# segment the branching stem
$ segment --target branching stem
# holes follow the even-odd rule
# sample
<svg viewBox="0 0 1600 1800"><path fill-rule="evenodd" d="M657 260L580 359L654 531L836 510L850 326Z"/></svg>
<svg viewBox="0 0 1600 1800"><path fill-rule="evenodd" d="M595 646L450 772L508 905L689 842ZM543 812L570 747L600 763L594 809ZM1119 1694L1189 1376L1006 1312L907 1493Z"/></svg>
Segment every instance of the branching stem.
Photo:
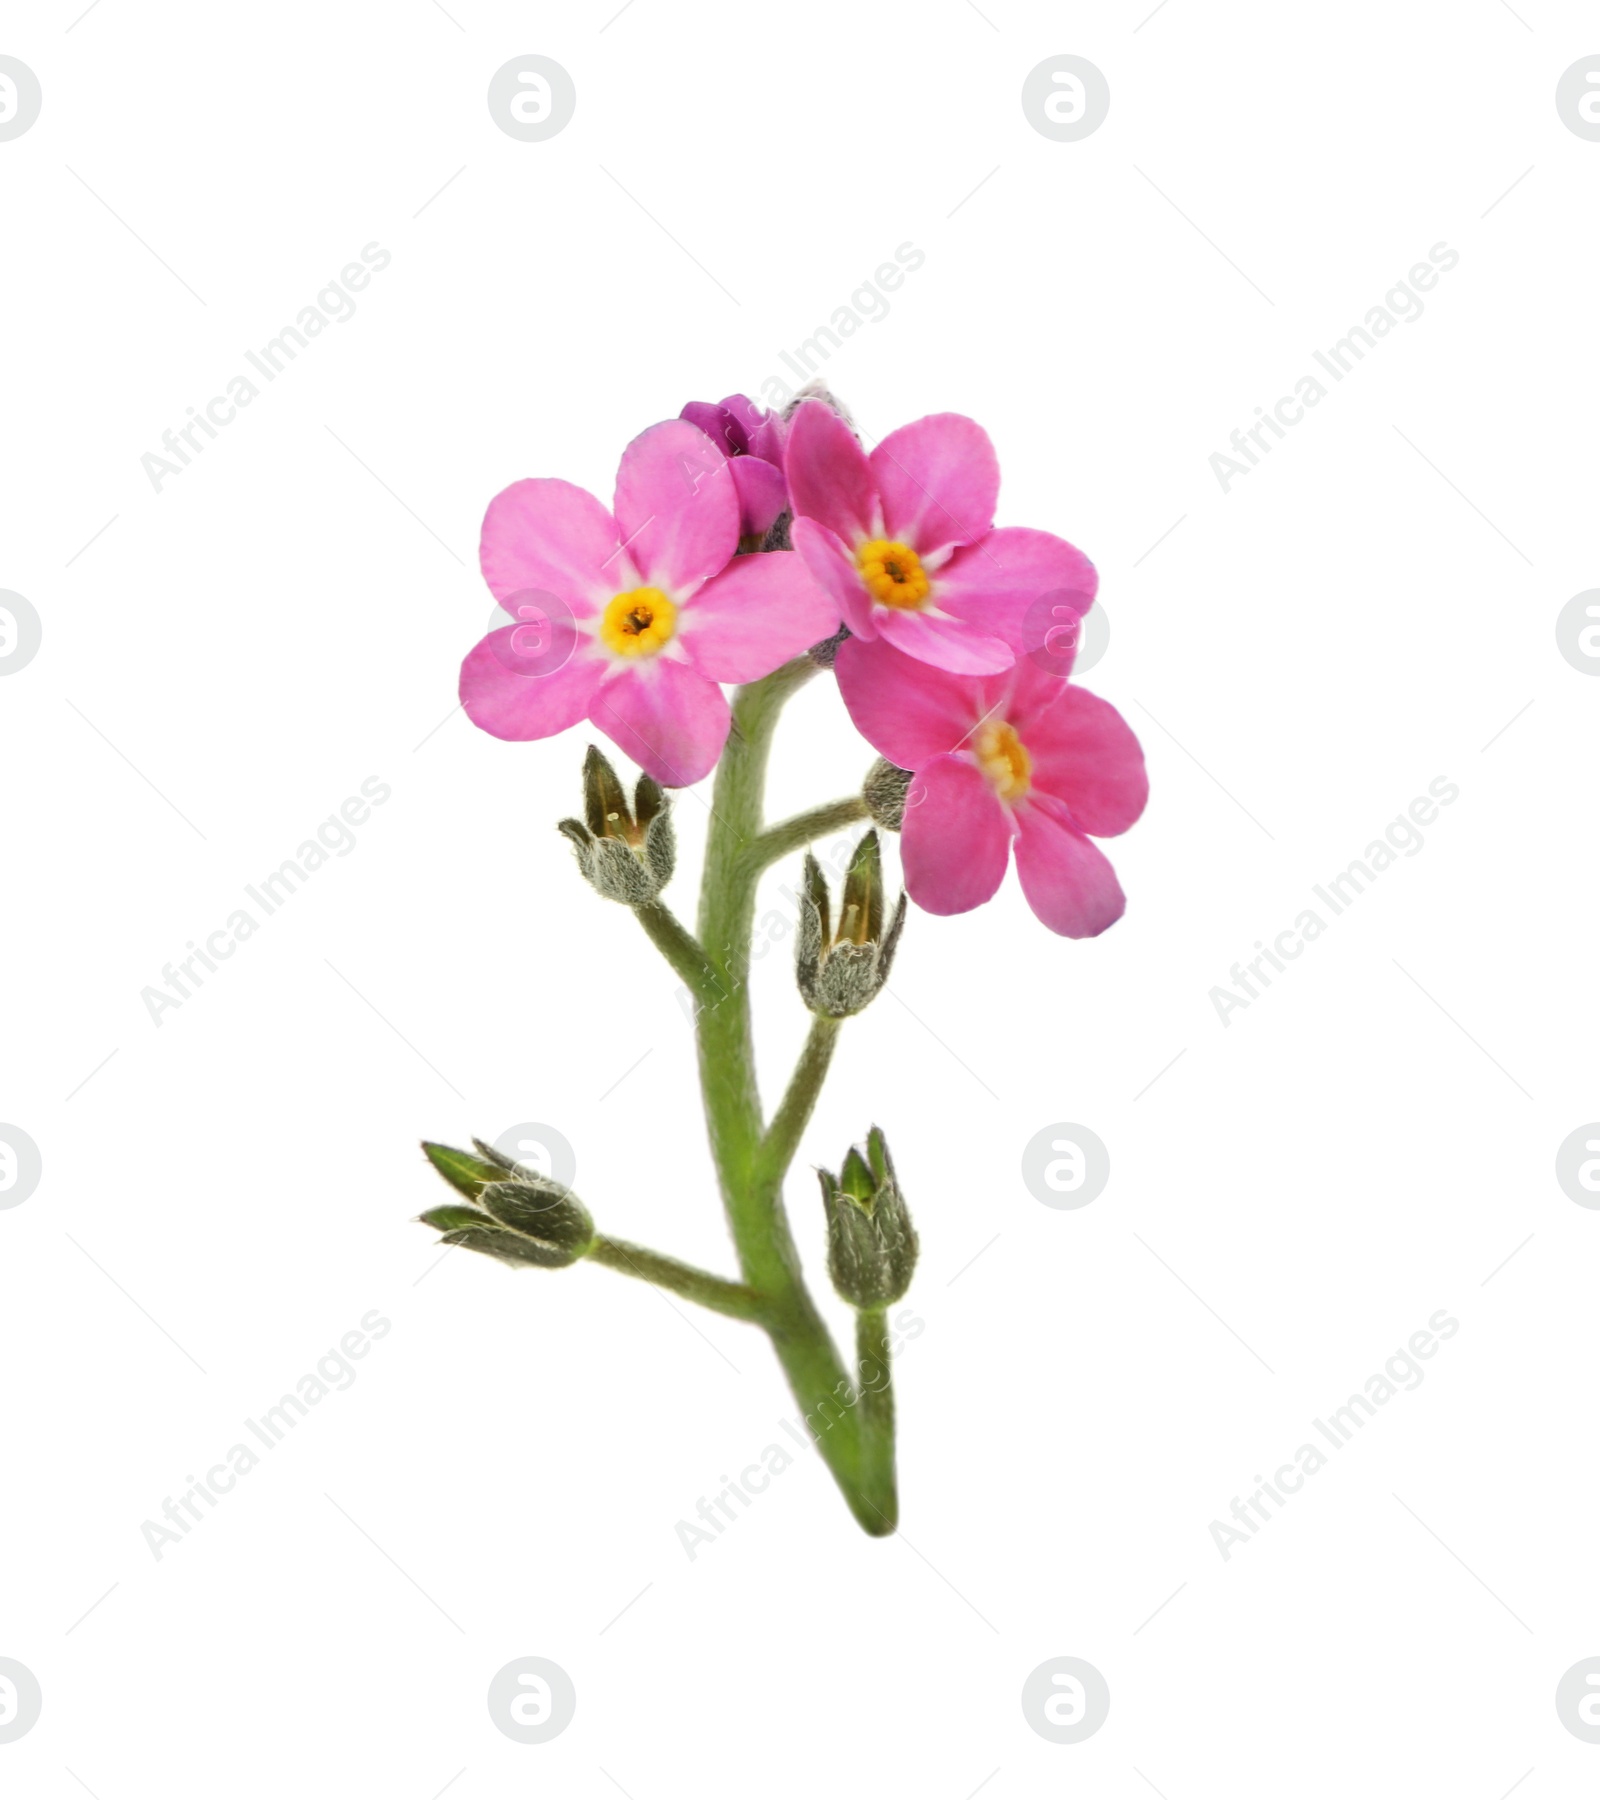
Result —
<svg viewBox="0 0 1600 1800"><path fill-rule="evenodd" d="M633 909L644 929L691 992L702 1003L709 1002L718 992L710 963L698 941L666 906L657 901Z"/></svg>
<svg viewBox="0 0 1600 1800"><path fill-rule="evenodd" d="M769 828L764 821L765 777L772 736L783 705L818 669L803 656L736 692L730 733L716 772L696 937L659 903L635 909L642 924L695 998L698 1060L708 1133L727 1220L744 1279L736 1284L638 1247L600 1237L589 1257L766 1329L814 1439L856 1519L873 1536L892 1532L896 1521L892 1397L889 1390L887 1329L882 1312L859 1314L856 1376L847 1368L806 1286L783 1200L782 1187L829 1068L840 1022L816 1017L783 1099L769 1124L764 1124L757 1082L748 982L754 910L758 878L778 857L869 815L860 797L831 802Z"/></svg>
<svg viewBox="0 0 1600 1800"><path fill-rule="evenodd" d="M749 848L748 855L762 870L794 850L802 848L819 838L868 818L869 814L865 798L857 795L815 807L765 830Z"/></svg>
<svg viewBox="0 0 1600 1800"><path fill-rule="evenodd" d="M728 1316L750 1322L765 1322L768 1310L765 1298L754 1290L627 1241L598 1235L588 1253L588 1260L662 1287Z"/></svg>

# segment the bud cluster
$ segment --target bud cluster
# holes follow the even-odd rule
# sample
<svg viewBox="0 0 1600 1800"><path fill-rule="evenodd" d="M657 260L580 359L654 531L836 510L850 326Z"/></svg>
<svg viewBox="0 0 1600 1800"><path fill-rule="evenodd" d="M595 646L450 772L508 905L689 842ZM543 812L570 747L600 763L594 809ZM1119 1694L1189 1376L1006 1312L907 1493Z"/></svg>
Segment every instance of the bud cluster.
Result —
<svg viewBox="0 0 1600 1800"><path fill-rule="evenodd" d="M422 1146L434 1168L467 1202L442 1205L420 1215L421 1221L444 1233L442 1242L487 1254L513 1266L565 1267L579 1260L589 1251L595 1236L593 1221L579 1200L565 1186L524 1167L480 1140L473 1139L476 1155L429 1142Z"/></svg>

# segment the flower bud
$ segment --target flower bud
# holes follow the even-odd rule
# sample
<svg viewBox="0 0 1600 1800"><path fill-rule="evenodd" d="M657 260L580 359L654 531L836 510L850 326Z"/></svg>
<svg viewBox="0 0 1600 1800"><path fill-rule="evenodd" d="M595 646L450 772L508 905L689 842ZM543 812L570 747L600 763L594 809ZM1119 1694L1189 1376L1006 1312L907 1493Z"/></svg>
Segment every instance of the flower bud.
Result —
<svg viewBox="0 0 1600 1800"><path fill-rule="evenodd" d="M859 441L859 435L853 415L848 406L831 391L823 380L814 377L798 390L783 407L782 419L787 423L807 400L818 400L839 415L857 436Z"/></svg>
<svg viewBox="0 0 1600 1800"><path fill-rule="evenodd" d="M879 757L868 772L863 784L862 793L870 815L876 824L887 831L899 832L902 828L906 797L914 773Z"/></svg>
<svg viewBox="0 0 1600 1800"><path fill-rule="evenodd" d="M805 654L814 665L825 670L832 670L835 666L838 649L852 635L847 626L842 625L833 635L810 646Z"/></svg>
<svg viewBox="0 0 1600 1800"><path fill-rule="evenodd" d="M818 1170L829 1234L828 1268L836 1290L851 1305L862 1310L880 1309L901 1299L909 1287L918 1252L918 1241L900 1192L883 1133L875 1125L869 1134L865 1157L855 1146L848 1152L838 1179L827 1170Z"/></svg>
<svg viewBox="0 0 1600 1800"><path fill-rule="evenodd" d="M578 1199L561 1184L528 1169L475 1138L476 1156L431 1142L422 1146L432 1165L467 1202L442 1205L420 1215L421 1221L444 1233L442 1242L488 1254L512 1266L564 1267L583 1258L596 1236L591 1217Z"/></svg>
<svg viewBox="0 0 1600 1800"><path fill-rule="evenodd" d="M581 871L597 892L608 898L634 907L654 901L672 876L675 863L675 839L668 800L660 787L649 775L641 775L635 787L633 810L629 809L623 785L605 757L592 745L585 756L583 777L586 823L573 818L561 821L558 828L573 843Z"/></svg>
<svg viewBox="0 0 1600 1800"><path fill-rule="evenodd" d="M817 1015L838 1019L860 1012L879 992L888 978L905 917L906 899L902 894L888 929L884 931L882 870L877 833L870 830L859 844L846 877L838 921L835 929L826 881L813 855L807 853L796 953L796 980L807 1006Z"/></svg>

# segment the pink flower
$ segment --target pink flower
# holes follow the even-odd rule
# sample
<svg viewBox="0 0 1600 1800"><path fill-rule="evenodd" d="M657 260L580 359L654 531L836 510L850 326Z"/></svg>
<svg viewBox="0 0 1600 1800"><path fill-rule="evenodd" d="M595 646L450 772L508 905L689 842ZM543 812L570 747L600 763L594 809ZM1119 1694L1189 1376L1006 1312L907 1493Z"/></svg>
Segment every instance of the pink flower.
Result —
<svg viewBox="0 0 1600 1800"><path fill-rule="evenodd" d="M1023 656L1005 673L980 677L958 675L904 658L888 645L851 639L840 646L835 664L839 687L855 724L884 756L915 773L907 794L902 833L902 857L907 891L920 906L938 915L965 912L991 899L1002 882L1013 843L1021 886L1034 913L1049 929L1070 937L1095 937L1122 916L1126 901L1111 865L1089 838L1120 835L1140 817L1149 791L1142 753L1131 729L1111 705Z"/></svg>
<svg viewBox="0 0 1600 1800"><path fill-rule="evenodd" d="M784 427L776 415L762 411L742 393L726 397L719 403L689 402L679 416L700 427L728 460L741 507L741 535L763 537L789 504L782 470Z"/></svg>
<svg viewBox="0 0 1600 1800"><path fill-rule="evenodd" d="M754 681L838 629L838 611L795 554L776 552L736 557L741 509L729 467L694 424L676 419L652 427L630 443L620 459L613 514L586 491L557 479L523 479L494 498L485 516L479 555L485 579L504 609L522 622L492 631L467 655L461 670L460 699L472 722L499 738L517 741L549 737L587 717L662 785L686 786L709 773L725 740L731 714L718 683Z"/></svg>
<svg viewBox="0 0 1600 1800"><path fill-rule="evenodd" d="M868 457L841 418L820 401L806 401L790 423L784 462L795 520L792 541L836 601L853 636L869 643L880 638L919 661L960 674L996 673L1010 666L1015 654L1035 650L1066 610L1086 612L1096 592L1097 574L1084 554L1060 538L1036 530L992 527L999 486L998 462L987 434L974 421L952 413L926 417L892 432Z"/></svg>

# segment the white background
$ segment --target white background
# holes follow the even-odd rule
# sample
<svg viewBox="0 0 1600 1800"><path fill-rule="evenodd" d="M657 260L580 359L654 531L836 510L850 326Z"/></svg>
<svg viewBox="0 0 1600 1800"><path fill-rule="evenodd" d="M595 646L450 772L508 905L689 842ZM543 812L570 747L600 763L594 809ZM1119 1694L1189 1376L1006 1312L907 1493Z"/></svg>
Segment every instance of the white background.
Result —
<svg viewBox="0 0 1600 1800"><path fill-rule="evenodd" d="M1593 1793L1600 1751L1563 1730L1552 1700L1561 1672L1600 1651L1593 1406L1600 1221L1556 1185L1556 1146L1600 1111L1594 1080L1594 720L1600 689L1557 653L1555 615L1595 574L1595 145L1560 123L1554 84L1600 37L1579 0L1223 6L1210 0L787 6L446 1L261 6L12 0L0 39L42 82L40 122L0 149L5 347L0 582L38 608L44 648L0 689L5 858L0 1114L42 1147L43 1182L0 1222L5 1448L0 1648L41 1680L43 1719L0 1755L8 1794L97 1796L683 1794L1148 1795ZM1001 518L1066 534L1099 564L1112 647L1088 678L1140 731L1153 774L1146 817L1110 850L1131 900L1125 921L1086 945L1051 938L1015 889L963 919L910 918L893 991L850 1027L789 1188L808 1262L826 1287L812 1175L876 1120L888 1130L925 1246L899 1378L904 1535L869 1542L809 1453L691 1562L675 1524L774 1441L792 1405L761 1337L596 1269L519 1273L436 1249L411 1216L443 1196L415 1145L541 1121L575 1145L579 1189L606 1229L729 1270L674 981L626 914L588 893L553 822L575 809L583 735L508 747L452 714L457 664L490 617L474 551L484 503L513 478L558 474L607 496L622 443L686 401L759 385L904 242L927 262L825 369L870 436L935 409L979 417L1001 452ZM374 1307L393 1330L298 1430L158 1563L140 1528ZM1460 1332L1282 1512L1225 1562L1208 1529L1442 1306ZM1251 475L1224 494L1207 462L1441 241L1460 265ZM393 797L189 1002L154 1026L139 995L373 775ZM371 241L393 254L359 302L158 494L139 464ZM1441 775L1461 797L1257 1002L1222 1025L1208 994ZM781 727L773 815L851 790L870 755L821 681ZM576 1721L546 1746L512 1744L484 1706L493 1672L525 1654L558 1661L577 1684ZM1110 1185L1080 1212L1041 1207L1020 1180L1022 1146L1056 1122L1088 1124L1111 1149ZM1090 1660L1111 1684L1109 1723L1074 1748L1035 1735L1018 1702L1027 1673L1059 1654ZM548 143L516 142L487 113L489 76L530 51L572 72L577 117ZM1050 142L1022 114L1024 76L1065 51L1106 72L1110 118L1081 143ZM784 943L758 969L760 1056L770 1095L803 1033ZM705 809L686 794L675 904L690 914Z"/></svg>

